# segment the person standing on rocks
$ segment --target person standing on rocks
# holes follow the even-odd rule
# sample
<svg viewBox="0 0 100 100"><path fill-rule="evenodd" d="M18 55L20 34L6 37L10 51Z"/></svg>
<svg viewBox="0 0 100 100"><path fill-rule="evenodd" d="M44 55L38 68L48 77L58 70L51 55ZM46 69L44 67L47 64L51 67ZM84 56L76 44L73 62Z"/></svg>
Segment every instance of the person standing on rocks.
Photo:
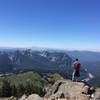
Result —
<svg viewBox="0 0 100 100"><path fill-rule="evenodd" d="M80 81L78 79L80 76L80 70L81 64L79 60L80 59L76 59L73 63L72 65L73 71L72 77L72 81L77 81L75 82Z"/></svg>

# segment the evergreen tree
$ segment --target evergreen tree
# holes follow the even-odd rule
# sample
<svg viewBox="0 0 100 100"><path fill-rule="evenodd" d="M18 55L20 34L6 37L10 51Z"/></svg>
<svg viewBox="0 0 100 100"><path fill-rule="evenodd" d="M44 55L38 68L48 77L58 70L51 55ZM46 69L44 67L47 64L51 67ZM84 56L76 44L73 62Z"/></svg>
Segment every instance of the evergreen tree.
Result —
<svg viewBox="0 0 100 100"><path fill-rule="evenodd" d="M25 94L28 95L32 94L33 93L33 89L32 91L33 84L31 82L27 82L25 88Z"/></svg>
<svg viewBox="0 0 100 100"><path fill-rule="evenodd" d="M15 85L12 85L11 88L11 92L12 96L17 97L17 89Z"/></svg>
<svg viewBox="0 0 100 100"><path fill-rule="evenodd" d="M24 88L23 84L19 84L17 87L17 97L21 97L24 93L25 95L25 86Z"/></svg>
<svg viewBox="0 0 100 100"><path fill-rule="evenodd" d="M1 96L4 97L10 97L11 95L11 87L10 82L6 79L4 79L3 82L1 90Z"/></svg>

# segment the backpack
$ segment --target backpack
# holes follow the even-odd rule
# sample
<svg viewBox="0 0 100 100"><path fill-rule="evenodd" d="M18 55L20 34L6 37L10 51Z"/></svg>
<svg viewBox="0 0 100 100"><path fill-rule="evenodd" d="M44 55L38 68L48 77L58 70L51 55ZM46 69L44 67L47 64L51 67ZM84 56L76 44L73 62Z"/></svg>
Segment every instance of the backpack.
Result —
<svg viewBox="0 0 100 100"><path fill-rule="evenodd" d="M81 64L79 63L81 62L75 62L74 65L74 69L80 69Z"/></svg>

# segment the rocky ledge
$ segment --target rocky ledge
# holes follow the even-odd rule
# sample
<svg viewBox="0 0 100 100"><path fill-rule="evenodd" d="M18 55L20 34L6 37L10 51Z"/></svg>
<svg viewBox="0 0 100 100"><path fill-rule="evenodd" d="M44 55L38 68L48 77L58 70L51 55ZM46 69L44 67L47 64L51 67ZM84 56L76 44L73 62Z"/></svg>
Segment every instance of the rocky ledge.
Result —
<svg viewBox="0 0 100 100"><path fill-rule="evenodd" d="M98 91L93 87L92 87L87 84L83 82L73 82L70 80L58 80L50 89L46 89L46 93L44 97L40 97L39 95L35 94L33 94L27 97L28 96L23 95L19 100L100 100L100 93L99 89Z"/></svg>

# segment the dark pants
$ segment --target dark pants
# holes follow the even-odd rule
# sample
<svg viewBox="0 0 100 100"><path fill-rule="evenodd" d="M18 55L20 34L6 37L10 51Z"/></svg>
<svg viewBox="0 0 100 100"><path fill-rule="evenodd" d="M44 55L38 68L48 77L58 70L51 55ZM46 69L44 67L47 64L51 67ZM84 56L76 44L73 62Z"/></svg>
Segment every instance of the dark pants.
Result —
<svg viewBox="0 0 100 100"><path fill-rule="evenodd" d="M73 80L77 81L78 77L80 77L80 73L79 70L75 70L75 68L72 75L72 80L75 81Z"/></svg>

